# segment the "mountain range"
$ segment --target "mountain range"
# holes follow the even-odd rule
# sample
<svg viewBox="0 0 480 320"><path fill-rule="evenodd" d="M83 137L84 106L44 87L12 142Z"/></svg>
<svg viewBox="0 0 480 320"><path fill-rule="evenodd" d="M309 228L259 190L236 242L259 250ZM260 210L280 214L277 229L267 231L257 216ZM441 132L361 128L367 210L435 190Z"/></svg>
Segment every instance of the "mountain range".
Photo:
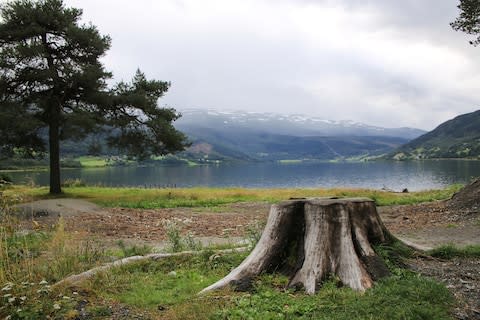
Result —
<svg viewBox="0 0 480 320"><path fill-rule="evenodd" d="M467 158L480 159L480 110L458 116L441 124L431 132L410 128L384 128L346 120L336 121L302 115L285 115L274 113L264 113L237 111L226 112L213 110L195 109L188 109L182 111L182 117L174 123L177 128L187 134L192 144L189 149L177 155L166 157L163 161L177 163L180 159L200 162L238 161L319 160L337 160L375 158L379 157L397 160L451 158ZM75 156L89 154L92 143L101 145L102 153L119 156L118 151L108 149L103 135L96 135L81 141L65 141L62 145L62 154Z"/></svg>
<svg viewBox="0 0 480 320"><path fill-rule="evenodd" d="M186 133L194 144L182 155L190 158L208 161L217 160L245 160L249 161L282 160L324 160L358 158L378 155L387 153L415 138L425 133L423 130L411 128L384 128L351 121L335 121L301 115L285 115L273 113L263 113L236 111L228 112L222 112L214 110L190 109L182 111L182 116L175 124L176 128Z"/></svg>

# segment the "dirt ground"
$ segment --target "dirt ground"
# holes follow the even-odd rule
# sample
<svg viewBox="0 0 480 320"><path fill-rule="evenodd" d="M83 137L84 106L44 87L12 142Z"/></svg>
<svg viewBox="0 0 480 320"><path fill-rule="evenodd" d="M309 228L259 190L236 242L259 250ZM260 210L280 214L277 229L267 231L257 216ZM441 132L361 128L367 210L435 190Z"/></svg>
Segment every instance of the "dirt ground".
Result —
<svg viewBox="0 0 480 320"><path fill-rule="evenodd" d="M214 242L243 239L260 224L267 220L270 204L261 202L247 203L236 203L221 207L205 208L141 209L109 208L100 208L88 201L76 199L52 199L38 201L20 206L19 210L28 218L24 220L24 228L47 228L56 224L59 216L63 216L68 231L81 234L91 239L100 239L107 242L122 240L127 243L136 244L146 244L156 247L163 247L167 239L166 225L173 222L184 234L191 233L195 238L210 239ZM480 244L480 214L450 209L443 200L431 203L416 205L379 207L378 211L386 227L396 236L426 249L445 244L453 243L459 245Z"/></svg>
<svg viewBox="0 0 480 320"><path fill-rule="evenodd" d="M18 209L26 218L23 223L25 228L50 228L58 222L59 216L63 216L67 230L75 234L80 238L96 239L108 246L113 245L120 240L127 244L146 244L161 249L165 247L167 238L166 225L173 222L184 234L189 233L204 244L234 243L243 241L267 219L270 205L266 203L237 203L221 207L207 208L183 208L146 210L117 208L100 208L84 200L72 199L51 199L23 205ZM480 213L449 206L445 200L426 204L403 206L378 207L378 211L386 227L397 237L424 249L452 243L458 245L480 244ZM459 302L454 312L457 319L480 319L480 259L457 259L445 261L434 259L417 258L409 262L411 268L423 274L444 281Z"/></svg>

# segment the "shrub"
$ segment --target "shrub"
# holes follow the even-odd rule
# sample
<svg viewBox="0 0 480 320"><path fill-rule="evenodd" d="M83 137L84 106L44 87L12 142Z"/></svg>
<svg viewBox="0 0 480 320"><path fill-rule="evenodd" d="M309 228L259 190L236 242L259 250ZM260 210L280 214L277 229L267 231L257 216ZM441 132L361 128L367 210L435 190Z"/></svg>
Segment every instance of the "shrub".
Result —
<svg viewBox="0 0 480 320"><path fill-rule="evenodd" d="M138 255L142 256L148 254L152 252L152 248L151 247L146 245L140 246L135 245L131 246L126 246L123 240L119 240L117 243L122 253L123 257L137 256Z"/></svg>
<svg viewBox="0 0 480 320"><path fill-rule="evenodd" d="M65 179L62 184L62 187L85 187L86 185L86 184L83 180L76 178L78 179Z"/></svg>
<svg viewBox="0 0 480 320"><path fill-rule="evenodd" d="M462 257L467 258L469 257L476 258L480 257L480 245L470 245L463 248L460 248L452 244L446 244L448 245L441 246L430 251L429 250L429 254L434 257L445 259L451 259L455 257Z"/></svg>
<svg viewBox="0 0 480 320"><path fill-rule="evenodd" d="M13 182L12 178L8 175L4 173L0 173L0 184L9 184L13 183Z"/></svg>

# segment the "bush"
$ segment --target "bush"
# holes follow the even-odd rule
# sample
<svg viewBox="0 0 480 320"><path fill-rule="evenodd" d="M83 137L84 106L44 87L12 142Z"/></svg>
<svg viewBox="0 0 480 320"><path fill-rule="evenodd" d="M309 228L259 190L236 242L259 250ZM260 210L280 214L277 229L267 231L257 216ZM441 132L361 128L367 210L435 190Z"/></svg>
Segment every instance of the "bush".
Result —
<svg viewBox="0 0 480 320"><path fill-rule="evenodd" d="M12 178L8 175L4 173L0 173L0 184L9 184L13 183L13 182Z"/></svg>
<svg viewBox="0 0 480 320"><path fill-rule="evenodd" d="M181 232L181 228L175 221L171 220L167 220L164 224L166 231L168 246L168 250L172 252L178 252L186 250L198 251L202 249L202 243L196 240L195 239L193 234L189 232L182 238Z"/></svg>
<svg viewBox="0 0 480 320"><path fill-rule="evenodd" d="M123 240L119 240L117 243L122 253L123 257L138 256L142 256L153 252L151 247L146 245L140 246L135 245L131 246L127 246L124 242Z"/></svg>
<svg viewBox="0 0 480 320"><path fill-rule="evenodd" d="M62 187L85 187L86 185L86 184L83 180L76 178L78 179L65 179L62 184Z"/></svg>

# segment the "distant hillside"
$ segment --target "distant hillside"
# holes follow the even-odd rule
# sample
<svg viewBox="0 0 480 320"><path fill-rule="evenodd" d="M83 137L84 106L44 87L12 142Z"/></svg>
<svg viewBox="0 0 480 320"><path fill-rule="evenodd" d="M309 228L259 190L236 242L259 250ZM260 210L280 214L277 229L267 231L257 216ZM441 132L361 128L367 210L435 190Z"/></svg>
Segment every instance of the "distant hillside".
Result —
<svg viewBox="0 0 480 320"><path fill-rule="evenodd" d="M436 129L421 136L400 147L389 155L391 158L399 160L406 159L421 159L444 158L480 158L480 109L474 112L458 116L439 125Z"/></svg>
<svg viewBox="0 0 480 320"><path fill-rule="evenodd" d="M193 146L183 155L194 159L225 160L245 160L249 161L313 159L320 160L345 159L381 155L389 152L399 146L424 133L424 131L410 128L397 128L391 129L371 126L351 121L333 121L299 115L284 115L269 113L221 112L209 110L186 110L175 125L178 129L186 133L192 140Z"/></svg>

